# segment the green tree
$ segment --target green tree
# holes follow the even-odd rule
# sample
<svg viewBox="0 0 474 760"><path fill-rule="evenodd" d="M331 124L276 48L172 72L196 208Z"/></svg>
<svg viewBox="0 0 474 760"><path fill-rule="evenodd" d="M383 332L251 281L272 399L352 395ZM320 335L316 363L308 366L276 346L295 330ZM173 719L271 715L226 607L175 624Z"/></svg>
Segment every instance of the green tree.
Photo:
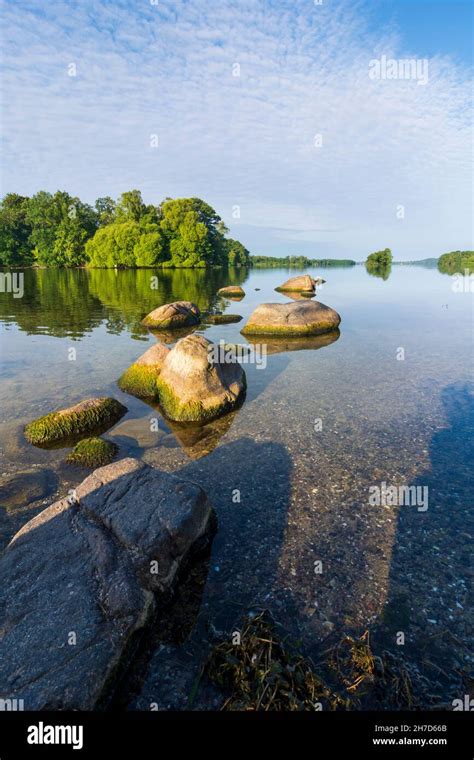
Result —
<svg viewBox="0 0 474 760"><path fill-rule="evenodd" d="M28 200L26 217L32 228L30 239L35 260L40 264L48 266L75 266L82 265L86 259L84 249L86 240L94 234L97 226L97 213L92 207L81 202L79 198L70 196L67 192L57 191L54 195L44 191L40 191Z"/></svg>
<svg viewBox="0 0 474 760"><path fill-rule="evenodd" d="M224 247L227 259L228 266L250 266L250 255L248 250L239 241L228 238L224 240Z"/></svg>
<svg viewBox="0 0 474 760"><path fill-rule="evenodd" d="M122 193L117 203L115 218L117 222L121 222L130 221L139 222L148 210L142 199L141 192L135 189L133 190Z"/></svg>
<svg viewBox="0 0 474 760"><path fill-rule="evenodd" d="M391 273L392 255L390 248L385 249L371 254L367 257L366 264L366 269L368 273L374 276L380 277L386 281Z"/></svg>
<svg viewBox="0 0 474 760"><path fill-rule="evenodd" d="M14 193L9 193L3 199L0 205L0 264L4 266L21 266L31 264L33 260L30 242L31 226L27 219L28 198Z"/></svg>
<svg viewBox="0 0 474 760"><path fill-rule="evenodd" d="M222 221L213 208L198 198L184 198L165 201L161 207L161 216L160 227L168 240L171 258L169 263L173 266L203 266L223 263L222 230Z"/></svg>
<svg viewBox="0 0 474 760"><path fill-rule="evenodd" d="M98 226L102 227L107 225L113 223L115 219L116 207L115 201L109 196L105 196L97 199L95 203L95 208L98 219Z"/></svg>
<svg viewBox="0 0 474 760"><path fill-rule="evenodd" d="M459 250L441 255L438 261L438 268L440 272L450 274L458 273L463 274L467 271L469 273L474 273L474 251L459 251Z"/></svg>
<svg viewBox="0 0 474 760"><path fill-rule="evenodd" d="M165 261L168 255L167 250L166 240L160 228L157 224L148 224L142 228L142 233L134 247L135 265L138 267L147 267L156 265Z"/></svg>

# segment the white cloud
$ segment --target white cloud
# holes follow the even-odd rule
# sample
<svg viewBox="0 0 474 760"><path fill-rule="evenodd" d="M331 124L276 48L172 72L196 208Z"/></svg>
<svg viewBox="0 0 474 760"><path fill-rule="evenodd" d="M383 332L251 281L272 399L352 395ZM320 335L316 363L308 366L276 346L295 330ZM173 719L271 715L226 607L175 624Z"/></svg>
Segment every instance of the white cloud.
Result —
<svg viewBox="0 0 474 760"><path fill-rule="evenodd" d="M364 3L334 2L316 6L309 0L295 3L284 0L221 0L212 4L199 0L160 0L156 7L145 0L71 3L51 1L4 4L3 107L2 135L4 143L3 190L30 194L40 189L66 189L91 202L99 195L115 195L134 186L142 189L146 201L159 202L164 196L199 195L216 207L236 235L256 251L270 253L275 240L287 240L292 253L326 254L327 249L362 259L368 251L389 245L399 257L419 258L471 245L470 84L467 73L445 58L429 59L429 83L419 86L416 81L370 80L369 61L380 56L406 58L393 28L370 33L366 20L370 9ZM232 224L231 210L236 203L241 206L241 222ZM150 148L150 134L159 134L159 149ZM68 76L68 63L77 65L77 77ZM405 206L405 219L397 219L397 205ZM314 147L314 135L322 134L322 147ZM234 63L240 64L240 78L232 75Z"/></svg>

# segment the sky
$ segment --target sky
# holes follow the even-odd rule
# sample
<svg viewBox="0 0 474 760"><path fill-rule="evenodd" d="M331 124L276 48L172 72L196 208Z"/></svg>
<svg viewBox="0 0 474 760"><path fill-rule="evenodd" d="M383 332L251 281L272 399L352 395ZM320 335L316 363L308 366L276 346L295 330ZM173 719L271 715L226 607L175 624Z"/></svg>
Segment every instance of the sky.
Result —
<svg viewBox="0 0 474 760"><path fill-rule="evenodd" d="M472 86L472 2L451 0L79 0L6 0L2 1L1 108L1 194L65 190L91 204L98 197L140 188L146 202L158 204L165 197L201 197L213 206L228 225L231 236L240 240L255 254L364 259L369 252L390 246L396 260L414 260L473 247ZM398 60L413 59L416 69L399 68Z"/></svg>

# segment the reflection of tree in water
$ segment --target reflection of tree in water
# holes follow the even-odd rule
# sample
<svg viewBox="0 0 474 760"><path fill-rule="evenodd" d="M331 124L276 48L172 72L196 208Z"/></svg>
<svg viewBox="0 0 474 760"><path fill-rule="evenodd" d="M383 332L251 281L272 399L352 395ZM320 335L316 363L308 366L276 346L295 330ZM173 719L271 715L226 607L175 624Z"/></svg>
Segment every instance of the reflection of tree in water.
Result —
<svg viewBox="0 0 474 760"><path fill-rule="evenodd" d="M162 304L178 300L189 300L194 302L204 311L211 309L217 301L216 291L227 284L240 284L246 279L248 270L243 268L226 269L215 268L211 269L146 269L136 270L34 269L24 270L24 294L22 298L14 298L12 293L5 293L0 300L0 316L4 321L16 323L22 331L32 334L45 334L61 337L79 338L105 321L108 332L118 334L128 328L134 337L146 336L147 332L139 323L145 314Z"/></svg>
<svg viewBox="0 0 474 760"><path fill-rule="evenodd" d="M390 264L386 264L379 262L366 262L366 270L369 275L383 279L384 281L388 279L391 273L392 268Z"/></svg>
<svg viewBox="0 0 474 760"><path fill-rule="evenodd" d="M85 270L48 269L32 269L23 271L24 293L22 298L14 298L12 293L4 293L0 299L0 316L2 320L16 323L21 330L31 334L45 334L61 337L79 338L99 325L105 316L103 307L99 299L89 291L88 274Z"/></svg>

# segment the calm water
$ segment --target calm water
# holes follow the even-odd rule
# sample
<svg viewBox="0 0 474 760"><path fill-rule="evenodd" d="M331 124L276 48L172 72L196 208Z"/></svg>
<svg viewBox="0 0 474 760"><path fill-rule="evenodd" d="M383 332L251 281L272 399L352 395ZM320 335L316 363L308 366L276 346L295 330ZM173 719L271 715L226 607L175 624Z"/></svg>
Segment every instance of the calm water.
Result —
<svg viewBox="0 0 474 760"><path fill-rule="evenodd" d="M473 532L469 480L472 467L472 295L452 292L452 278L422 267L395 266L387 280L368 275L362 265L347 269L314 270L328 280L316 297L341 313L340 338L325 346L307 339L285 351L285 345L270 343L266 369L246 366L248 392L244 406L235 414L202 429L184 431L165 422L152 407L117 390L116 379L156 339L139 325L141 317L160 304L181 299L193 300L202 309L248 315L260 302L288 300L273 289L290 275L287 270L222 271L206 272L25 271L25 297L0 294L2 365L1 408L2 474L46 468L56 486L45 503L50 503L86 475L63 464L67 450L42 451L26 444L22 436L23 425L35 417L94 395L114 395L128 407L128 414L106 436L120 444L120 456L132 455L201 483L215 506L219 527L198 590L185 591L186 623L180 618L173 633L156 631L157 647L142 684L127 699L132 707L147 709L150 702L182 709L214 631L230 631L245 609L264 605L313 653L342 632L360 633L368 626L392 647L396 630L406 631L406 656L424 668L437 700L452 700L468 667L467 573ZM369 506L369 486L381 485L418 485L429 488L429 508ZM44 505L45 499L24 509L0 509L3 542ZM240 332L245 322L201 329L209 339L246 343ZM230 283L242 283L247 295L238 303L218 298L216 289ZM151 432L149 420L159 418L159 431ZM158 290L149 288L152 275L159 276ZM317 560L322 561L322 574L314 573ZM439 675L440 662L448 677Z"/></svg>

